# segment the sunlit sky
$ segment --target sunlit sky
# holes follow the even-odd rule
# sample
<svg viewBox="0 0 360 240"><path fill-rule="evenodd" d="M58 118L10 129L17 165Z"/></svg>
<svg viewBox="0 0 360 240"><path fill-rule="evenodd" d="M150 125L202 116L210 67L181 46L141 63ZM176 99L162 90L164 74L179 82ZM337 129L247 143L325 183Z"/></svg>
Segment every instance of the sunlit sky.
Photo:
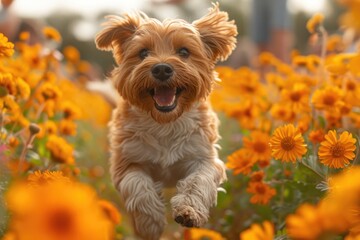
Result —
<svg viewBox="0 0 360 240"><path fill-rule="evenodd" d="M94 34L98 31L99 25L96 19L99 13L107 12L108 13L118 14L124 12L136 10L141 10L146 11L148 9L156 10L156 16L160 18L181 18L179 10L176 6L153 4L155 2L160 3L167 0L14 0L11 10L21 17L36 18L43 18L51 15L55 13L75 13L83 15L84 19L76 22L71 27L76 39L85 41L93 38ZM326 0L288 0L288 8L291 12L304 11L311 13L325 11ZM210 5L210 0L187 0L182 3L189 9L195 9L198 17L202 16ZM243 5L236 5L237 0L219 0L219 2L227 2L234 5L245 13L249 13L250 8L249 3L253 0L243 0Z"/></svg>
<svg viewBox="0 0 360 240"><path fill-rule="evenodd" d="M15 12L22 16L29 17L44 17L58 11L69 11L82 14L87 17L93 16L100 12L105 11L121 12L136 9L145 9L150 4L150 0L15 0L12 7ZM326 0L289 0L289 10L294 11L301 10L309 12L314 12L323 11ZM189 0L188 3L195 0Z"/></svg>

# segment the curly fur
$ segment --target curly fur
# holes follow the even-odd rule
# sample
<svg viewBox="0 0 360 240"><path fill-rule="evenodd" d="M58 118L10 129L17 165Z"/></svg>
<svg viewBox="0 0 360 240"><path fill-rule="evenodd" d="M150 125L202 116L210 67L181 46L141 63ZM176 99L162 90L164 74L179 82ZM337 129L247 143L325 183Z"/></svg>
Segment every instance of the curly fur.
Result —
<svg viewBox="0 0 360 240"><path fill-rule="evenodd" d="M112 72L111 77L115 86L122 98L114 112L110 126L110 171L113 182L124 200L127 211L132 215L136 234L143 239L159 239L166 223L164 215L164 204L162 198L162 188L176 186L177 194L170 200L175 221L186 227L198 227L207 222L209 215L209 208L216 204L217 188L226 178L223 162L218 159L216 145L218 138L218 121L207 100L217 76L214 70L216 61L226 59L235 47L237 30L233 21L229 21L226 13L221 11L216 3L207 15L192 23L188 23L182 20L166 20L162 22L148 17L143 13L128 14L121 16L109 16L104 28L96 37L97 48L104 50L111 50L118 65ZM176 97L176 107L168 112L159 111L155 106L154 100L149 91L159 86L181 89L181 93ZM167 63L174 69L174 73L167 82L158 82L151 73L152 67L159 63ZM186 47L190 53L189 57L179 56L178 49ZM143 59L139 57L139 52L143 49L149 49L149 54Z"/></svg>

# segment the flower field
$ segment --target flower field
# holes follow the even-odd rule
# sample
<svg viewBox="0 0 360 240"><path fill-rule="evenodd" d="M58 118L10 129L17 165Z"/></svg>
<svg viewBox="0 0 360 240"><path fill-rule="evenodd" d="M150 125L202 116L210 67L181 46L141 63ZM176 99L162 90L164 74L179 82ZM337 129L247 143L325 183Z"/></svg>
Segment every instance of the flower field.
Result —
<svg viewBox="0 0 360 240"><path fill-rule="evenodd" d="M186 229L177 225L168 213L168 227L162 239L183 239L187 240L218 239L268 240L273 239L347 239L360 239L360 169L359 165L360 107L360 48L355 41L345 41L342 35L329 35L323 25L324 15L316 14L308 22L306 26L320 50L318 54L302 55L296 51L291 52L291 63L282 62L269 52L262 52L258 58L259 70L243 67L238 69L222 66L216 68L221 81L215 85L210 100L221 121L221 157L227 166L228 180L218 195L218 205L212 209L209 223L199 229ZM28 45L29 32L21 32L18 42L13 43L0 33L0 240L89 240L134 239L129 218L122 208L121 201L110 181L108 170L107 124L112 108L102 95L87 90L92 65L81 58L79 51L70 45L59 51L62 35L53 27L42 28L43 44ZM355 32L360 32L360 0L340 0L347 10L341 19L341 24ZM167 190L164 196L171 195L173 190ZM352 47L357 50L349 52Z"/></svg>

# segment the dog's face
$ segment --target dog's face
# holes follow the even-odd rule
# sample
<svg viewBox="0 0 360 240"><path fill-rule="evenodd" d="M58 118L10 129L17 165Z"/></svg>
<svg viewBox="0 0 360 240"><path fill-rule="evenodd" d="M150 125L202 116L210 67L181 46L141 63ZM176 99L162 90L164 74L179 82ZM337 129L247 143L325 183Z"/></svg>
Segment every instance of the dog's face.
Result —
<svg viewBox="0 0 360 240"><path fill-rule="evenodd" d="M163 22L148 17L142 13L131 15L125 15L121 17L109 16L105 28L96 37L97 48L104 50L112 50L118 66L112 73L112 77L121 96L131 104L151 113L151 115L157 122L164 123L172 121L179 117L183 112L187 110L196 102L207 97L215 80L214 69L216 61L226 59L235 46L236 27L233 21L228 21L227 13L219 11L216 4L207 15L191 24L181 20L167 20Z"/></svg>

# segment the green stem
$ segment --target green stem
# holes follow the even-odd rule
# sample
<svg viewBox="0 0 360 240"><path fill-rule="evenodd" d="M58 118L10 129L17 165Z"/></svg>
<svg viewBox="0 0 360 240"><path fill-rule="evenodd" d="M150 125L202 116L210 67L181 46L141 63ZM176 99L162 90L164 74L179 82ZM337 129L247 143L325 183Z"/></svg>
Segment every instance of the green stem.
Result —
<svg viewBox="0 0 360 240"><path fill-rule="evenodd" d="M300 163L301 164L313 172L317 175L323 180L325 181L326 179L323 175L308 165L302 161L299 161Z"/></svg>

